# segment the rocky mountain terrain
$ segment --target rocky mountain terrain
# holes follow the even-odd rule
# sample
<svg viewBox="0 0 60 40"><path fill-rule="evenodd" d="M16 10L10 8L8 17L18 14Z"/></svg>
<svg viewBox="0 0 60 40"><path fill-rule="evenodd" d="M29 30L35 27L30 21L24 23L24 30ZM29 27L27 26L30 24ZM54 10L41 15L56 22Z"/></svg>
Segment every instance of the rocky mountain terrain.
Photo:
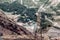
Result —
<svg viewBox="0 0 60 40"><path fill-rule="evenodd" d="M60 40L60 0L24 0L26 1L22 0L20 0L14 1L16 0L12 1L14 0L7 1L9 0L2 1L4 0L0 0L0 9L2 9L3 11L0 10L0 34L1 38L5 39L6 40L29 40L27 39L32 40L32 39L37 40ZM39 26L39 30L38 28ZM11 2L13 3L10 3Z"/></svg>
<svg viewBox="0 0 60 40"><path fill-rule="evenodd" d="M7 17L4 13L5 12L0 11L0 36L2 36L7 35L5 37L8 35L22 35L20 36L24 35L28 35L27 36L29 35L32 36L31 32L30 32L25 28L15 23L16 22L12 20ZM8 38L8 37L7 36L7 38Z"/></svg>

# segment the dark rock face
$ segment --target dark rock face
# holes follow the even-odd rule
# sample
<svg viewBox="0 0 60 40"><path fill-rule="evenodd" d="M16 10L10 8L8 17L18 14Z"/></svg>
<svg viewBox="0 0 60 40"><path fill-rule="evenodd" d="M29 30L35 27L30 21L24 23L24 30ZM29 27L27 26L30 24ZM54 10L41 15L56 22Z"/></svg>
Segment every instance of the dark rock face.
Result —
<svg viewBox="0 0 60 40"><path fill-rule="evenodd" d="M15 34L14 33L18 35L23 35L23 34L27 35L31 35L31 33L23 27L20 26L16 24L13 20L9 19L8 18L4 13L0 11L0 28L1 26L0 31L2 32L4 30L3 34L8 34L6 33L11 34L9 33L13 34L11 33Z"/></svg>
<svg viewBox="0 0 60 40"><path fill-rule="evenodd" d="M0 36L3 36L3 33L0 32Z"/></svg>

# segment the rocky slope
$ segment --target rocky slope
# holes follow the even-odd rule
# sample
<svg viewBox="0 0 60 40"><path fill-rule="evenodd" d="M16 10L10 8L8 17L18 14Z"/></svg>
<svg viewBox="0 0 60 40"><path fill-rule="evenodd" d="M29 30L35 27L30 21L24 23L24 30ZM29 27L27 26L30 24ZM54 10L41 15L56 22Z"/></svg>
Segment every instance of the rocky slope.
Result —
<svg viewBox="0 0 60 40"><path fill-rule="evenodd" d="M1 10L0 12L0 33L4 34L2 35L12 34L23 35L23 34L27 35L31 35L31 33L23 27L16 24L15 21L14 21L10 19L8 19L8 18Z"/></svg>

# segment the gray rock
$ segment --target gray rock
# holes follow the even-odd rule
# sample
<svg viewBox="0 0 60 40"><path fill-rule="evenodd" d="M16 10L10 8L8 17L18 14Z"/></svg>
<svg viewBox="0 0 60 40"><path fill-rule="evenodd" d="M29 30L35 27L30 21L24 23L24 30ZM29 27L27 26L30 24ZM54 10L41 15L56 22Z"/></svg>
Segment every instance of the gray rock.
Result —
<svg viewBox="0 0 60 40"><path fill-rule="evenodd" d="M53 37L60 37L60 29L59 29L52 27L51 27L49 31L47 33L48 36Z"/></svg>
<svg viewBox="0 0 60 40"><path fill-rule="evenodd" d="M4 40L1 38L0 36L0 40Z"/></svg>

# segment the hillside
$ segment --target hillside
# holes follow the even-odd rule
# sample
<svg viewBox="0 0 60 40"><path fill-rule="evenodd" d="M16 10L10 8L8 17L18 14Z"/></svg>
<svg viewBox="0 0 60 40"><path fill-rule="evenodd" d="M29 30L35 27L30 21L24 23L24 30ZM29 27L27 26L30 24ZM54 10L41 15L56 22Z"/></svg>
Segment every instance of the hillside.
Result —
<svg viewBox="0 0 60 40"><path fill-rule="evenodd" d="M9 35L32 35L28 30L21 26L17 25L14 21L10 19L1 11L0 12L0 36Z"/></svg>

